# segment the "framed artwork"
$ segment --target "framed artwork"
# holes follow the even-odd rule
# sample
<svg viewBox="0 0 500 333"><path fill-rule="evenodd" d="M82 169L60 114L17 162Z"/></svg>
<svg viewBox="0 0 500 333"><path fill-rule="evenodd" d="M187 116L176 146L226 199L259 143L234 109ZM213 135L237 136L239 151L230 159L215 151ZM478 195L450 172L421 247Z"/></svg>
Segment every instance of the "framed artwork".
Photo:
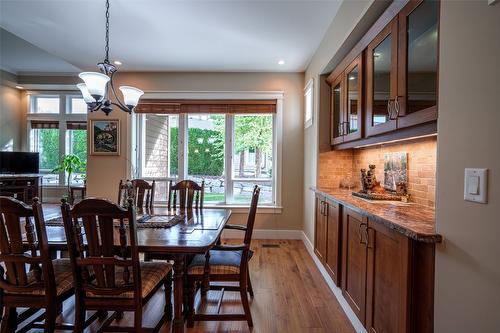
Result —
<svg viewBox="0 0 500 333"><path fill-rule="evenodd" d="M388 190L396 191L398 183L407 183L408 180L407 175L407 152L396 152L394 153L388 153L384 155L384 188Z"/></svg>
<svg viewBox="0 0 500 333"><path fill-rule="evenodd" d="M90 132L91 142L91 155L120 155L120 124L118 119L106 120L90 120L90 126L91 134Z"/></svg>

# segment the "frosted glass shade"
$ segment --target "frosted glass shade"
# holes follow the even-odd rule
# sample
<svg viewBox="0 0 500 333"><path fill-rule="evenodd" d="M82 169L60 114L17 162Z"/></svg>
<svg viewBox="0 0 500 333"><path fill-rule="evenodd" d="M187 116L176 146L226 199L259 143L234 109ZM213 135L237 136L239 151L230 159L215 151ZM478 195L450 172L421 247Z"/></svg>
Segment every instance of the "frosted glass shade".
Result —
<svg viewBox="0 0 500 333"><path fill-rule="evenodd" d="M119 90L120 89L123 95L124 100L124 104L130 109L133 109L138 104L140 97L145 93L141 90L133 87L127 86L120 86Z"/></svg>
<svg viewBox="0 0 500 333"><path fill-rule="evenodd" d="M101 73L95 72L83 72L78 75L84 81L89 93L96 101L100 102L105 97L107 84L110 79L107 75Z"/></svg>
<svg viewBox="0 0 500 333"><path fill-rule="evenodd" d="M80 83L76 85L78 89L82 92L82 94L84 101L88 104L97 102L95 100L90 94L87 88L85 83Z"/></svg>

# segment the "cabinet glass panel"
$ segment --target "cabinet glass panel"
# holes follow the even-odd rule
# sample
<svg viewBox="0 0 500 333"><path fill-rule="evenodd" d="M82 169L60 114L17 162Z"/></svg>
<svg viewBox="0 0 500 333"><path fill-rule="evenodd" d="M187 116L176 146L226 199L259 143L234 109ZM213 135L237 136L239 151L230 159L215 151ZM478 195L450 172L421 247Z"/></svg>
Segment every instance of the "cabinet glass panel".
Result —
<svg viewBox="0 0 500 333"><path fill-rule="evenodd" d="M435 1L424 1L408 16L407 25L407 107L406 113L411 113L431 107L436 105L437 65L438 45L438 10L439 2Z"/></svg>
<svg viewBox="0 0 500 333"><path fill-rule="evenodd" d="M342 135L340 133L340 129L341 105L341 85L340 83L333 87L332 97L333 96L332 106L333 110L333 115L334 119L333 124L334 128L333 129L334 137L338 137Z"/></svg>
<svg viewBox="0 0 500 333"><path fill-rule="evenodd" d="M347 97L348 133L352 133L358 131L359 126L358 125L359 110L360 106L358 93L359 89L359 69L357 65L352 71L348 73L347 78Z"/></svg>
<svg viewBox="0 0 500 333"><path fill-rule="evenodd" d="M375 125L383 124L389 120L387 108L388 108L388 101L390 97L391 69L391 53L392 36L389 35L374 49L372 55L373 59L373 85L372 124Z"/></svg>

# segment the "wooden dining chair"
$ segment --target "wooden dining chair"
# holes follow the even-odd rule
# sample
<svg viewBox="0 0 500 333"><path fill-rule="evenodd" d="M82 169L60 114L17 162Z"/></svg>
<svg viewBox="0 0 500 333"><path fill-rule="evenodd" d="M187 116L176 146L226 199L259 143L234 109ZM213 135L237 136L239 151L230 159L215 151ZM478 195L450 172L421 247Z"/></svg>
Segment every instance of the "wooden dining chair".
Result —
<svg viewBox="0 0 500 333"><path fill-rule="evenodd" d="M177 199L179 199L179 208L183 209L188 208L203 209L204 193L204 181L202 181L201 186L195 182L191 180L183 180L173 185L172 181L169 182L168 209L177 209Z"/></svg>
<svg viewBox="0 0 500 333"><path fill-rule="evenodd" d="M236 321L243 320L247 321L249 327L253 327L253 323L247 295L248 271L248 263L250 252L250 246L257 208L260 191L259 187L255 186L252 197L243 243L236 245L216 245L213 249L209 251L208 262L207 261L207 256L200 254L195 256L188 267L188 289L189 293L188 298L188 327L193 327L195 321ZM210 286L210 288L222 290L219 301L216 314L200 314L195 311L194 305L196 286L202 283L207 272L207 268L210 281L225 282L239 282L237 286L233 285L218 285ZM225 290L230 291L239 291L244 311L244 314L219 314Z"/></svg>
<svg viewBox="0 0 500 333"><path fill-rule="evenodd" d="M166 320L170 320L172 313L171 295L172 275L171 264L163 262L139 262L136 228L136 211L131 198L126 209L105 199L89 198L81 201L72 208L64 200L62 206L62 212L75 284L75 332L83 332L82 324L87 310L108 311L116 311L105 320L100 330L113 331L124 331L125 328L109 326L113 321L122 317L124 311L134 311L134 326L125 329L135 332L157 332ZM142 328L142 319L143 307L163 284L165 288L165 305L164 314L154 328Z"/></svg>
<svg viewBox="0 0 500 333"><path fill-rule="evenodd" d="M4 313L1 323L1 333L16 332L17 325L29 318L41 309L45 309L44 313L33 320L24 327L24 331L34 328L43 328L45 332L53 332L56 328L66 330L73 330L73 326L66 324L56 325L56 319L64 301L74 294L70 261L66 259L60 259L52 260L49 249L42 207L37 198L34 199L31 207L18 200L8 197L0 197L0 306ZM18 316L17 307L29 307ZM44 324L37 323L43 318L45 319Z"/></svg>
<svg viewBox="0 0 500 333"><path fill-rule="evenodd" d="M148 181L141 179L134 179L132 180L125 180L127 181L120 180L119 186L118 201L119 205L125 206L128 198L132 198L134 204L137 208L146 209L153 209L155 192L155 179L150 184Z"/></svg>

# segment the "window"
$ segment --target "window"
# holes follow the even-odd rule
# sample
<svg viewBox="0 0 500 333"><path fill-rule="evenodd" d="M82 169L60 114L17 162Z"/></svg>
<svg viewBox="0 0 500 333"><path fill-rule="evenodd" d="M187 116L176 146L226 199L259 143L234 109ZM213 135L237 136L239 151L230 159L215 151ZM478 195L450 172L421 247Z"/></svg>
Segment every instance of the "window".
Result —
<svg viewBox="0 0 500 333"><path fill-rule="evenodd" d="M34 98L33 99L32 109L31 111L32 113L51 114L58 114L59 112L60 104L60 100L58 96L39 96Z"/></svg>
<svg viewBox="0 0 500 333"><path fill-rule="evenodd" d="M87 157L87 144L86 107L85 103L81 97L74 96L63 93L46 95L40 95L33 93L29 93L28 132L29 150L35 152L39 152L40 156L40 173L44 174L42 181L44 185L63 186L67 183L67 176L64 172L56 173L51 172L60 162L62 156L66 154L76 154L86 165ZM70 181L73 184L80 184L84 182L85 170L81 170L72 174Z"/></svg>
<svg viewBox="0 0 500 333"><path fill-rule="evenodd" d="M169 114L137 113L135 121L136 129L138 165L136 171L136 176L151 180L155 179L157 184L155 199L159 202L166 202L168 193L166 185L169 180L176 182L183 179L190 179L198 183L205 182L204 202L206 206L228 205L247 206L250 202L254 186L258 184L261 188L259 204L273 206L279 205L276 168L277 162L277 144L276 113L268 113L252 109L242 114L239 108L237 112L217 113L187 113Z"/></svg>
<svg viewBox="0 0 500 333"><path fill-rule="evenodd" d="M305 128L306 128L312 125L313 113L314 108L313 89L313 79L310 79L305 88L304 89L305 114L304 119L305 117Z"/></svg>
<svg viewBox="0 0 500 333"><path fill-rule="evenodd" d="M253 188L255 184L259 184L261 188L260 202L272 202L273 157L273 115L234 115L233 160L233 203L250 203Z"/></svg>
<svg viewBox="0 0 500 333"><path fill-rule="evenodd" d="M225 115L188 115L188 143L187 147L188 157L187 163L188 171L188 178L200 184L205 180L205 186L204 203L225 203L225 180L224 163L225 131Z"/></svg>

